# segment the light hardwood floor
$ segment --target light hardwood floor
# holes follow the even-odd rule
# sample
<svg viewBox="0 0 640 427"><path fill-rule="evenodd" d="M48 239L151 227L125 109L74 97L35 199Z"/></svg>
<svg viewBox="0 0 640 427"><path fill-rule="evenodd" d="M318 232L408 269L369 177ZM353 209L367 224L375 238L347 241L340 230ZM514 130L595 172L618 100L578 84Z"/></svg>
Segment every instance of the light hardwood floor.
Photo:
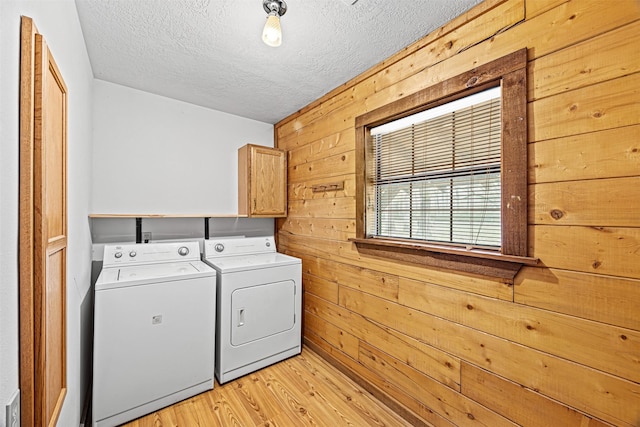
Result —
<svg viewBox="0 0 640 427"><path fill-rule="evenodd" d="M286 360L223 385L216 384L214 389L128 423L124 427L224 427L237 426L242 427L259 426L270 427L325 426L329 427L350 426L412 426L401 418L306 346L300 355Z"/></svg>

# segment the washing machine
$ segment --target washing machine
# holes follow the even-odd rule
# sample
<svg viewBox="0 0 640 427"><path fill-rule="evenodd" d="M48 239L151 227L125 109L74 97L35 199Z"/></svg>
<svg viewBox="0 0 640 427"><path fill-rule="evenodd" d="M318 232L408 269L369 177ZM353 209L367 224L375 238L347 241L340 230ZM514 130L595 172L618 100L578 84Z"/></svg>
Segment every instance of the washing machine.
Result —
<svg viewBox="0 0 640 427"><path fill-rule="evenodd" d="M216 271L200 260L200 244L195 242L108 245L104 247L103 267L95 286L93 377L92 413L94 426L113 426L121 424L210 389L214 386L216 286Z"/></svg>
<svg viewBox="0 0 640 427"><path fill-rule="evenodd" d="M275 238L271 237L221 238L205 240L203 259L217 271L217 304L215 376L221 384L300 353L302 346L301 324L302 316L301 259L276 252Z"/></svg>

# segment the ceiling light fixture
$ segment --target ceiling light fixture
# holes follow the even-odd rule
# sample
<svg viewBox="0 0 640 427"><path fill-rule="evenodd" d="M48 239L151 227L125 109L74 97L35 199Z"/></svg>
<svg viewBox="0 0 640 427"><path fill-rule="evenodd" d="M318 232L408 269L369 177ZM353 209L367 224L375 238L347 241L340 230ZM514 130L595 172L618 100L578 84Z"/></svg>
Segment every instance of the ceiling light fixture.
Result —
<svg viewBox="0 0 640 427"><path fill-rule="evenodd" d="M267 20L264 27L262 38L264 43L272 47L277 47L281 45L282 39L282 35L280 23L280 17L286 13L287 6L284 0L263 0L263 8L268 13Z"/></svg>

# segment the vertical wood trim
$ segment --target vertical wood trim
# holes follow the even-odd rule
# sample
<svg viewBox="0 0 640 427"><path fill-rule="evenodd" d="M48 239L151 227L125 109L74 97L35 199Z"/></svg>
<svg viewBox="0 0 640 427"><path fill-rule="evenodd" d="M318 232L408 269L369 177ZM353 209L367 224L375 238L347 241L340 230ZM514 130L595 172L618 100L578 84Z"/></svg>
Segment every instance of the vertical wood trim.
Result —
<svg viewBox="0 0 640 427"><path fill-rule="evenodd" d="M21 403L21 420L24 426L34 425L34 402L35 384L34 337L35 331L34 316L33 273L34 269L33 250L33 224L34 220L33 203L33 151L34 129L34 78L33 73L35 50L35 36L38 30L30 17L22 16L21 22L20 95L20 142L19 225L19 283L20 375Z"/></svg>
<svg viewBox="0 0 640 427"><path fill-rule="evenodd" d="M525 67L504 75L502 83L503 91L502 100L503 118L502 138L502 163L501 172L502 202L501 212L502 218L502 252L511 255L526 256L528 247L527 236L528 197L527 192L527 74ZM523 64L526 65L526 57ZM505 114L506 110L510 114Z"/></svg>
<svg viewBox="0 0 640 427"><path fill-rule="evenodd" d="M42 38L40 34L36 34L35 38L34 73L34 147L33 167L34 191L33 195L34 215L34 250L33 254L34 264L34 281L33 285L35 330L34 342L35 356L34 374L36 390L34 396L34 420L36 426L44 426L47 418L46 407L47 396L46 371L45 367L47 350L45 336L47 332L43 314L47 309L46 293L40 286L47 283L47 232L46 214L43 210L46 206L46 194L44 186L46 182L45 172L46 156L43 139L42 112L43 105L41 97L44 84L44 74L38 71L43 67L44 61L42 47Z"/></svg>
<svg viewBox="0 0 640 427"><path fill-rule="evenodd" d="M365 238L366 231L365 228L366 204L366 158L365 154L367 130L365 126L360 126L356 128L356 154L356 168L355 172L356 188L356 238Z"/></svg>

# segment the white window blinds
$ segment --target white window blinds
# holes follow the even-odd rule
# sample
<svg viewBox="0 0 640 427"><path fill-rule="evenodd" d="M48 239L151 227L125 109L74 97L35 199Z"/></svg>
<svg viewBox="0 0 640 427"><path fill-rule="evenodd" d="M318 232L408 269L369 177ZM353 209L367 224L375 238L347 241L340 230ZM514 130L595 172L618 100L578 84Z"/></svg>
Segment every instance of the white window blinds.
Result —
<svg viewBox="0 0 640 427"><path fill-rule="evenodd" d="M501 185L500 176L501 154L501 113L500 88L496 87L377 127L370 130L367 165L367 236L404 238L459 245L499 248L501 240Z"/></svg>

